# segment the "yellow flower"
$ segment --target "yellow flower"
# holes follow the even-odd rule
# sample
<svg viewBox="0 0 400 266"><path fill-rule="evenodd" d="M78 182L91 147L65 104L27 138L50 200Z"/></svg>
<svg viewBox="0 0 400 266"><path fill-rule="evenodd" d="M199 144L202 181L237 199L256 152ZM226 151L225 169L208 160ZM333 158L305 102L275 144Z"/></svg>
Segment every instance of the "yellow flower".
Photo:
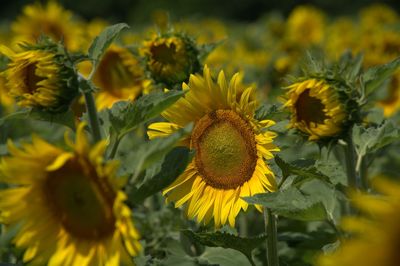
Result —
<svg viewBox="0 0 400 266"><path fill-rule="evenodd" d="M254 98L255 89L251 88L245 88L236 73L228 84L223 71L219 73L217 83L212 79L209 69L205 66L203 75L191 75L188 84L184 83L182 88L188 92L175 104L161 114L169 122L161 122L150 124L148 134L150 138L163 137L167 136L191 122L195 122L191 135L181 140L181 144L197 151L195 157L184 172L167 188L163 192L168 201L175 201L175 207L185 206L188 217L207 224L214 218L214 226L218 227L228 222L233 227L235 223L235 219L241 209L247 210L248 204L241 198L269 191L275 191L276 187L274 175L265 161L274 157L271 152L280 150L272 142L275 134L265 129L275 123L270 120L257 121L254 117L254 112L258 105Z"/></svg>
<svg viewBox="0 0 400 266"><path fill-rule="evenodd" d="M365 31L363 33L361 41L359 44L359 48L364 54L364 66L369 67L387 63L397 58L400 52L400 31L395 29L375 28L375 30Z"/></svg>
<svg viewBox="0 0 400 266"><path fill-rule="evenodd" d="M11 155L3 158L0 164L0 181L9 184L9 188L0 190L0 221L11 229L17 226L18 232L13 241L17 247L26 249L23 258L23 262L30 262L34 265L73 265L81 266L92 265L112 265L119 266L121 261L125 265L134 265L130 256L137 255L141 248L138 241L139 235L132 223L131 210L122 202L127 198L114 175L119 164L115 161L104 163L102 158L106 147L106 141L99 142L94 147L90 147L84 132L84 124L79 125L75 144L66 138L68 144L74 151L66 151L52 145L37 137L33 137L33 143L24 145L20 148L15 147L10 140L8 148Z"/></svg>
<svg viewBox="0 0 400 266"><path fill-rule="evenodd" d="M11 109L12 105L13 107L14 102L13 98L9 95L7 86L6 85L6 80L4 76L2 74L0 77L0 105L1 105L7 109Z"/></svg>
<svg viewBox="0 0 400 266"><path fill-rule="evenodd" d="M337 60L347 49L354 51L357 46L358 46L359 42L359 31L356 27L354 23L350 19L346 17L341 18L337 19L327 28L326 33L326 38L324 42L325 48L328 54L332 59Z"/></svg>
<svg viewBox="0 0 400 266"><path fill-rule="evenodd" d="M25 47L23 51L16 53L4 46L0 46L0 52L7 56L11 61L8 65L7 69L3 72L7 81L6 85L9 90L9 94L15 98L18 105L25 107L36 107L53 111L64 111L76 95L78 89L74 72L72 68L68 68L61 62L58 54L51 50L42 50Z"/></svg>
<svg viewBox="0 0 400 266"><path fill-rule="evenodd" d="M297 6L291 13L288 18L287 23L287 36L288 40L300 44L298 45L306 46L319 43L323 40L325 25L325 17L322 11L311 6Z"/></svg>
<svg viewBox="0 0 400 266"><path fill-rule="evenodd" d="M74 20L72 12L65 10L55 1L49 1L45 7L39 3L25 6L23 12L11 26L12 31L14 35L14 42L17 43L24 42L35 43L42 34L44 34L56 41L60 41L62 40L67 48L73 51L79 50L83 39L83 34L82 25Z"/></svg>
<svg viewBox="0 0 400 266"><path fill-rule="evenodd" d="M115 102L123 100L133 100L143 93L147 93L150 88L151 81L145 78L144 71L137 58L126 48L120 47L116 45L111 45L104 54L93 77L93 83L99 88L99 92L96 95L96 104L98 109L110 108ZM91 69L91 64L81 64L80 69L84 75L88 75Z"/></svg>
<svg viewBox="0 0 400 266"><path fill-rule="evenodd" d="M343 229L353 234L353 238L342 241L341 246L335 252L319 258L318 263L319 266L352 266L356 265L369 266L395 266L399 265L400 257L398 250L400 241L400 216L399 212L400 204L400 185L394 182L383 179L377 179L375 183L376 189L384 194L380 196L359 193L353 195L352 199L355 204L364 214L362 217L347 217L342 222Z"/></svg>
<svg viewBox="0 0 400 266"><path fill-rule="evenodd" d="M287 102L283 105L291 111L291 119L290 126L299 130L305 133L309 136L309 140L316 140L327 137L332 137L336 136L342 132L344 123L347 117L345 108L340 101L338 91L324 80L313 79L309 79L304 81L293 84L288 87L289 91L286 94Z"/></svg>
<svg viewBox="0 0 400 266"><path fill-rule="evenodd" d="M389 84L388 85L388 93L387 97L383 100L379 101L378 104L382 109L383 107L384 114L387 118L397 112L400 108L400 73L398 70L393 76Z"/></svg>
<svg viewBox="0 0 400 266"><path fill-rule="evenodd" d="M360 13L361 26L367 30L374 28L380 28L385 25L399 23L399 17L395 10L391 9L389 6L379 3L377 3L362 9Z"/></svg>
<svg viewBox="0 0 400 266"><path fill-rule="evenodd" d="M197 43L201 44L205 44L209 43L216 42L226 39L228 34L226 26L221 21L216 19L207 18L197 21L190 21L184 20L179 22L174 25L174 29L175 29L179 32L186 32L192 36L196 36Z"/></svg>
<svg viewBox="0 0 400 266"><path fill-rule="evenodd" d="M151 41L145 41L141 49L141 53L145 58L148 71L151 73L151 77L157 82L164 83L168 85L175 85L185 81L189 78L189 75L198 71L199 67L198 56L198 52L193 42L189 38L176 35L171 36L155 36Z"/></svg>

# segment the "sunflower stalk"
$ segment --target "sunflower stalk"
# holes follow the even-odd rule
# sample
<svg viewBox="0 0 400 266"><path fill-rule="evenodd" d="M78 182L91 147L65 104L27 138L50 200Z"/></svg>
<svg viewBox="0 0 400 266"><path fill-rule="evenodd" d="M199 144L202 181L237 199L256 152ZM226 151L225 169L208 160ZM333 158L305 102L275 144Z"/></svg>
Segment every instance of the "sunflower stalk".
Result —
<svg viewBox="0 0 400 266"><path fill-rule="evenodd" d="M356 156L355 158L356 153L352 137L350 132L348 136L346 139L346 145L344 145L345 162L348 181L348 186L352 188L358 188L358 175L356 169Z"/></svg>
<svg viewBox="0 0 400 266"><path fill-rule="evenodd" d="M279 266L279 260L277 248L277 229L276 225L277 219L276 215L273 214L271 210L265 207L264 210L264 214L265 228L267 236L266 245L267 265L270 266Z"/></svg>
<svg viewBox="0 0 400 266"><path fill-rule="evenodd" d="M90 92L85 92L84 94L87 111L88 115L89 121L90 126L94 141L96 143L100 141L102 137L101 138L100 124L94 99L93 94Z"/></svg>

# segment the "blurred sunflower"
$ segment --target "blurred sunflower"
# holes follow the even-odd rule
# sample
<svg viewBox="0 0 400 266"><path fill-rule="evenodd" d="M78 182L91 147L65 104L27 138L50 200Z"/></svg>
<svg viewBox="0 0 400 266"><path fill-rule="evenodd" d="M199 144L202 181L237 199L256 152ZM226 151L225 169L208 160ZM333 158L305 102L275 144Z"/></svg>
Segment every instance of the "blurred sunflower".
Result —
<svg viewBox="0 0 400 266"><path fill-rule="evenodd" d="M233 227L235 223L235 219L241 209L247 210L248 204L241 198L268 191L275 191L276 187L274 175L265 161L274 157L271 152L280 150L272 142L275 134L265 129L275 123L270 120L257 121L254 116L257 103L254 98L254 88L245 88L236 73L228 84L223 71L219 73L217 83L212 79L209 69L205 66L203 76L191 74L189 84L183 83L183 89L188 91L183 98L161 114L168 122L153 123L149 127L148 134L150 138L163 137L167 136L191 122L195 125L190 135L182 140L181 144L197 151L196 155L183 174L178 177L175 182L163 191L169 201L175 201L175 207L179 207L185 204L187 216L207 225L213 217L215 228L228 223Z"/></svg>
<svg viewBox="0 0 400 266"><path fill-rule="evenodd" d="M353 21L346 17L342 17L337 19L331 24L327 28L324 42L324 46L326 51L330 58L334 60L338 60L343 53L350 48L354 52L359 45L359 41L360 35L359 31Z"/></svg>
<svg viewBox="0 0 400 266"><path fill-rule="evenodd" d="M311 6L298 6L291 12L287 20L287 27L286 31L287 39L292 42L296 43L301 46L306 46L315 44L319 44L323 39L325 27L325 16L322 11L318 9Z"/></svg>
<svg viewBox="0 0 400 266"><path fill-rule="evenodd" d="M372 30L375 28L380 28L385 25L394 24L399 22L399 17L395 10L384 4L379 3L363 8L360 12L359 17L360 15L360 21L363 28L367 30Z"/></svg>
<svg viewBox="0 0 400 266"><path fill-rule="evenodd" d="M51 38L55 41L63 41L65 46L72 51L80 50L83 39L84 33L82 25L78 22L74 20L72 12L65 10L55 1L48 1L47 5L44 6L39 3L28 5L24 7L23 12L11 26L12 31L14 35L14 42L19 43L23 42L36 43L39 37L43 34Z"/></svg>
<svg viewBox="0 0 400 266"><path fill-rule="evenodd" d="M188 37L177 35L173 35L169 36L156 36L152 39L144 42L141 52L146 61L147 68L152 77L156 82L160 82L169 85L180 85L180 83L188 80L190 74L198 72L200 67L198 59L198 52L194 42Z"/></svg>
<svg viewBox="0 0 400 266"><path fill-rule="evenodd" d="M386 117L390 116L397 112L400 108L400 73L398 70L393 76L389 84L388 85L388 90L387 97L384 99L378 102L378 104L383 110Z"/></svg>
<svg viewBox="0 0 400 266"><path fill-rule="evenodd" d="M361 51L364 52L364 66L369 67L388 63L388 62L397 58L400 52L400 31L396 29L377 28L373 31L364 31L362 36L361 41L358 46Z"/></svg>
<svg viewBox="0 0 400 266"><path fill-rule="evenodd" d="M8 146L11 156L3 157L0 166L0 172L1 182L9 184L9 188L0 190L0 221L11 228L18 227L18 232L13 241L17 247L26 248L23 258L23 262L28 262L34 265L100 265L112 265L119 266L121 261L125 265L133 265L131 256L137 255L141 248L138 240L139 236L132 222L131 211L123 202L127 196L120 190L121 184L114 176L118 165L117 161L103 162L102 157L106 147L106 142L102 141L91 148L84 132L84 124L79 124L75 144L66 138L67 143L74 150L70 152L58 148L37 137L33 138L33 144L25 144L22 148L18 148L10 141Z"/></svg>
<svg viewBox="0 0 400 266"><path fill-rule="evenodd" d="M151 80L145 79L144 71L137 58L126 48L115 45L111 45L104 54L99 64L93 77L93 83L100 89L96 94L96 104L98 109L110 108L115 102L123 100L133 100L141 94L150 91ZM79 68L83 75L89 75L91 68L90 62L81 63Z"/></svg>
<svg viewBox="0 0 400 266"><path fill-rule="evenodd" d="M6 86L6 80L4 76L2 74L0 77L0 105L1 105L6 108L4 109L9 109L13 106L14 102L13 98L9 95L8 90L8 89Z"/></svg>
<svg viewBox="0 0 400 266"><path fill-rule="evenodd" d="M339 96L334 87L323 80L312 79L308 79L288 86L289 91L285 94L287 99L284 106L290 110L291 114L291 119L290 126L299 130L305 133L309 136L309 140L317 140L326 137L332 137L336 136L342 132L344 123L347 117L345 108L340 101Z"/></svg>
<svg viewBox="0 0 400 266"><path fill-rule="evenodd" d="M30 47L24 47L22 51L17 53L4 46L0 46L0 53L2 53L10 59L7 68L4 72L7 83L6 85L9 90L9 95L13 96L16 100L18 105L25 107L36 107L46 109L52 111L62 111L66 109L78 92L75 75L72 68L68 68L64 64L59 62L62 58L52 50L41 49L37 49Z"/></svg>
<svg viewBox="0 0 400 266"><path fill-rule="evenodd" d="M348 217L342 220L342 225L343 229L353 234L353 238L342 241L342 245L334 252L325 256L321 256L318 261L318 266L352 266L356 265L371 266L397 266L400 262L400 255L398 251L400 240L400 216L399 212L400 204L400 185L391 181L384 179L377 179L374 184L377 190L384 194L381 196L361 193L353 194L352 199L354 203L365 215L361 217Z"/></svg>

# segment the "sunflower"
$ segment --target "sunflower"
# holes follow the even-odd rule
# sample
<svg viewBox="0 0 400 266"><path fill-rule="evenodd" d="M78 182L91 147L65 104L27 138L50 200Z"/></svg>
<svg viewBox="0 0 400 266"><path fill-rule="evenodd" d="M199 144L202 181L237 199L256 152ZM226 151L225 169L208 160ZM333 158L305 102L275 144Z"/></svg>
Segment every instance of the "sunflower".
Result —
<svg viewBox="0 0 400 266"><path fill-rule="evenodd" d="M4 76L0 76L0 105L6 109L11 109L14 103L13 99L8 93L8 89L6 85L6 80Z"/></svg>
<svg viewBox="0 0 400 266"><path fill-rule="evenodd" d="M37 137L33 137L33 143L24 145L19 149L10 141L8 147L11 155L3 158L0 164L0 176L2 182L11 185L6 189L0 190L0 221L11 228L17 226L19 230L13 241L17 247L26 248L23 258L23 262L29 262L33 265L77 265L81 266L90 265L120 265L120 261L128 266L133 264L130 256L137 255L141 248L138 240L139 236L131 221L131 211L123 202L127 196L120 190L121 182L114 177L118 165L117 161L103 162L102 157L106 147L106 142L102 141L91 148L84 132L84 124L79 124L75 143L66 138L67 143L74 150L70 152L58 148Z"/></svg>
<svg viewBox="0 0 400 266"><path fill-rule="evenodd" d="M10 59L7 69L3 72L7 81L6 85L9 90L9 94L15 98L18 105L25 107L36 107L53 111L60 111L65 110L78 92L75 74L72 68L66 67L63 63L63 57L52 50L40 49L36 49L32 47L24 47L22 51L17 53L4 46L0 46L0 51Z"/></svg>
<svg viewBox="0 0 400 266"><path fill-rule="evenodd" d="M400 73L398 70L393 76L388 86L388 94L386 98L378 102L378 105L382 108L384 112L384 116L388 117L392 115L397 112L400 108Z"/></svg>
<svg viewBox="0 0 400 266"><path fill-rule="evenodd" d="M361 265L366 266L397 266L400 262L400 256L398 251L400 242L400 216L399 212L400 204L400 185L394 182L383 178L376 179L374 184L377 190L384 194L379 196L375 195L358 193L353 195L352 200L358 208L364 215L360 217L347 217L343 219L342 224L343 229L348 232L353 234L353 238L342 241L341 247L333 253L328 254L319 258L318 266L332 266L334 265L347 266Z"/></svg>
<svg viewBox="0 0 400 266"><path fill-rule="evenodd" d="M297 43L303 46L318 44L322 41L324 35L325 25L325 16L322 11L311 6L298 6L291 12L287 20L287 32L286 32L288 40L292 42Z"/></svg>
<svg viewBox="0 0 400 266"><path fill-rule="evenodd" d="M188 80L190 74L198 72L200 65L198 59L198 51L193 41L188 37L177 35L172 35L170 36L156 36L152 39L144 42L141 52L146 61L147 68L153 79L157 82L164 83L168 85L175 85Z"/></svg>
<svg viewBox="0 0 400 266"><path fill-rule="evenodd" d="M93 77L93 83L99 88L99 92L96 95L96 104L98 109L110 108L115 102L123 100L133 100L139 96L140 94L148 92L150 89L151 81L145 78L144 70L142 68L137 58L126 48L115 45L111 45L104 54L99 64ZM80 67L81 72L85 75L89 74L91 66L83 63Z"/></svg>
<svg viewBox="0 0 400 266"><path fill-rule="evenodd" d="M352 20L346 17L342 17L337 19L327 28L326 33L324 44L326 52L331 58L335 60L339 59L342 54L348 49L352 49L353 52L357 52L355 50L359 43L359 38L361 37L359 31L354 24Z"/></svg>
<svg viewBox="0 0 400 266"><path fill-rule="evenodd" d="M280 150L272 142L275 134L265 129L275 123L270 120L257 121L253 116L258 103L254 99L254 88L245 88L236 73L228 84L223 71L219 73L217 83L212 79L209 69L205 66L203 75L190 75L189 84L183 83L183 90L188 91L185 96L161 114L169 122L161 122L150 124L148 134L150 138L165 137L189 123L194 121L194 127L189 136L183 139L180 144L196 150L196 154L183 173L167 188L163 192L168 201L175 201L175 207L185 206L187 216L191 219L197 218L198 223L208 224L213 216L215 228L228 223L233 227L235 223L235 219L241 209L246 210L249 205L241 198L259 193L277 190L274 175L264 160L274 158L271 152Z"/></svg>
<svg viewBox="0 0 400 266"><path fill-rule="evenodd" d="M11 26L14 37L14 42L17 43L23 42L36 43L39 37L43 34L51 38L55 41L63 41L65 46L72 51L76 51L80 49L84 34L83 28L81 24L73 19L73 14L69 11L65 10L55 1L49 1L45 7L39 3L25 6L23 12Z"/></svg>
<svg viewBox="0 0 400 266"><path fill-rule="evenodd" d="M287 100L284 106L290 110L291 114L291 119L290 126L299 130L305 133L309 136L309 140L316 140L327 137L333 137L339 135L342 131L347 116L346 114L345 107L341 102L339 98L339 94L333 86L329 84L324 80L312 79L309 79L293 84L288 87L289 91L286 94Z"/></svg>
<svg viewBox="0 0 400 266"><path fill-rule="evenodd" d="M374 28L380 28L385 25L394 24L398 23L400 20L398 15L395 10L386 5L381 3L377 3L362 9L359 14L362 27L367 30L370 30Z"/></svg>

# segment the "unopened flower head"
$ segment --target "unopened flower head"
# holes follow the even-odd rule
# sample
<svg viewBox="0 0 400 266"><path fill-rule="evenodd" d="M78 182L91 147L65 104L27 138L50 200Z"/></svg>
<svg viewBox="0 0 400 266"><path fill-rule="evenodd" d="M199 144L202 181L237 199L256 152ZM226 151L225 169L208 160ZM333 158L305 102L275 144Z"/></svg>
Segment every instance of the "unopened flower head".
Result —
<svg viewBox="0 0 400 266"><path fill-rule="evenodd" d="M56 45L47 47L35 46L22 46L22 51L16 52L4 46L0 47L0 52L7 56L10 61L6 69L3 73L5 76L10 95L15 98L18 105L25 107L35 107L54 112L65 111L78 92L78 87L76 75L72 67L66 65L67 60L64 54L58 52Z"/></svg>
<svg viewBox="0 0 400 266"><path fill-rule="evenodd" d="M152 78L157 82L163 83L167 85L181 85L181 83L188 80L190 74L198 72L200 67L198 56L198 51L193 40L186 36L176 34L174 35L168 35L156 36L151 40L144 42L141 52L145 58L147 70L148 70Z"/></svg>

